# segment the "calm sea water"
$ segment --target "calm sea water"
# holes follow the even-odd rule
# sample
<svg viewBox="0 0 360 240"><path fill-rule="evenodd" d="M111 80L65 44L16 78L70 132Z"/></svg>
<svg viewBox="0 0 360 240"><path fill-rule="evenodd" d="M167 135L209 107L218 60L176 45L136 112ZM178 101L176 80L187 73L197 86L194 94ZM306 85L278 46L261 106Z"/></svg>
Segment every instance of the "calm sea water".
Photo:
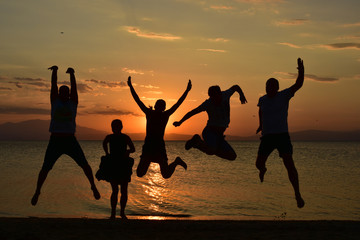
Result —
<svg viewBox="0 0 360 240"><path fill-rule="evenodd" d="M303 209L297 209L292 188L287 177L287 173L276 151L268 158L268 170L263 184L259 182L257 170L254 165L259 142L231 142L239 157L232 162L206 155L196 150L185 151L183 142L166 142L169 161L180 155L188 164L188 171L179 167L171 178L166 180L162 178L157 164L152 164L146 176L139 179L134 173L129 187L129 198L126 213L132 218L162 219L174 217L188 219L247 219L256 220L260 219L277 220L360 220L360 142L294 142L294 158L299 174L301 192L306 203ZM48 141L26 142L15 142L0 142L0 217L76 217L107 218L110 214L110 201L111 189L109 183L95 180L103 198L97 201L93 199L89 184L82 171L71 158L63 155L49 174L36 207L31 206L30 200L35 189L38 173L41 167ZM79 141L94 172L98 169L100 158L103 154L100 141ZM135 142L136 152L132 155L135 159L134 171L137 166L141 152L142 142Z"/></svg>

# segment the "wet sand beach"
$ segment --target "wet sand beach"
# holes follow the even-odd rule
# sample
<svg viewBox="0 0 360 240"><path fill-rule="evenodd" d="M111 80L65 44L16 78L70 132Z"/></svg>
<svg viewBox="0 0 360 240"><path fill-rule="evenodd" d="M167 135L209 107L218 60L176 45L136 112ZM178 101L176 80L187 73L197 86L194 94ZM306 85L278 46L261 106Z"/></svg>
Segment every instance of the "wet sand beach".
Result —
<svg viewBox="0 0 360 240"><path fill-rule="evenodd" d="M257 221L207 220L143 220L137 219L123 220L119 219L115 220L78 218L0 218L0 239L4 240L17 239L85 239L89 240L94 239L197 239L204 239L208 240L215 239L328 239L358 239L360 232L360 221Z"/></svg>

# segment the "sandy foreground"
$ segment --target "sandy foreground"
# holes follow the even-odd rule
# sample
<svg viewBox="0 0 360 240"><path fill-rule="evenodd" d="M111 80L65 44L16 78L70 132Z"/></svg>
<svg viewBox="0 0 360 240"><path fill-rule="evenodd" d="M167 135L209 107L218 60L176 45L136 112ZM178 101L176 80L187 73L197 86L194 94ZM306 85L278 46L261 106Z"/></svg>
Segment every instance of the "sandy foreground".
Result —
<svg viewBox="0 0 360 240"><path fill-rule="evenodd" d="M179 239L202 239L206 240L217 239L327 239L360 239L360 221L252 221L207 220L119 220L96 219L76 218L0 218L0 240L17 239L49 239L53 240L60 239L85 239L89 240L94 239L162 239L174 240Z"/></svg>

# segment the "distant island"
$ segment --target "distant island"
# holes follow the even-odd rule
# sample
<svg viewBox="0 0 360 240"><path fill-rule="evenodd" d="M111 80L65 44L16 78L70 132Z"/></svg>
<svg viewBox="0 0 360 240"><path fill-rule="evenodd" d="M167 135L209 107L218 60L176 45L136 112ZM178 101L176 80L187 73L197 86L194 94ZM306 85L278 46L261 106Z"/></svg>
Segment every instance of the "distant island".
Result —
<svg viewBox="0 0 360 240"><path fill-rule="evenodd" d="M3 141L15 140L19 141L24 140L48 140L50 134L48 130L49 128L50 120L42 120L37 119L33 120L29 120L15 123L9 122L0 125L0 140ZM360 130L348 131L332 131L308 130L307 131L291 132L291 138L295 141L360 141ZM102 140L109 133L104 131L94 129L80 126L78 124L76 135L79 140ZM258 141L260 136L259 135L247 136L238 136L226 135L227 140L246 141ZM180 134L165 134L165 140L188 140L192 135ZM134 140L144 140L145 134L143 133L126 133Z"/></svg>

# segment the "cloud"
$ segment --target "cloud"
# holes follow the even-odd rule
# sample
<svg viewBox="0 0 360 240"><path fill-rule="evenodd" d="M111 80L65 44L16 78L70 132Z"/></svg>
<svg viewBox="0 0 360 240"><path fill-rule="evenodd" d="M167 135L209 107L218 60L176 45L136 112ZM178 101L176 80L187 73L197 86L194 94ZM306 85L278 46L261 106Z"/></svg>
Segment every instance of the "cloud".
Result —
<svg viewBox="0 0 360 240"><path fill-rule="evenodd" d="M353 23L341 25L344 27L360 27L360 22L356 22L358 23Z"/></svg>
<svg viewBox="0 0 360 240"><path fill-rule="evenodd" d="M122 68L122 71L126 72L130 74L134 74L143 75L144 73L140 71L134 70L135 69Z"/></svg>
<svg viewBox="0 0 360 240"><path fill-rule="evenodd" d="M360 50L360 43L333 43L335 44L331 44L319 45L322 47L330 50L334 50L349 49L353 49Z"/></svg>
<svg viewBox="0 0 360 240"><path fill-rule="evenodd" d="M149 91L147 93L152 94L156 94L159 95L164 93L161 91Z"/></svg>
<svg viewBox="0 0 360 240"><path fill-rule="evenodd" d="M278 43L278 44L287 46L293 48L302 48L300 46L290 43L285 42L282 42Z"/></svg>
<svg viewBox="0 0 360 240"><path fill-rule="evenodd" d="M106 115L116 115L120 116L125 115L130 115L138 117L143 115L140 115L131 111L122 110L109 107L108 105L106 108L98 108L86 111L87 114L91 114Z"/></svg>
<svg viewBox="0 0 360 240"><path fill-rule="evenodd" d="M231 6L219 5L213 5L209 7L212 9L217 10L232 10L235 8Z"/></svg>
<svg viewBox="0 0 360 240"><path fill-rule="evenodd" d="M151 89L159 89L159 87L155 86L148 84L150 85L138 85L141 87Z"/></svg>
<svg viewBox="0 0 360 240"><path fill-rule="evenodd" d="M12 91L13 89L5 87L0 87L0 91Z"/></svg>
<svg viewBox="0 0 360 240"><path fill-rule="evenodd" d="M283 3L286 1L284 0L236 0L236 2L247 3L259 4L260 3Z"/></svg>
<svg viewBox="0 0 360 240"><path fill-rule="evenodd" d="M124 29L128 32L134 34L139 37L152 39L159 40L163 40L170 41L179 40L183 38L181 37L166 33L157 33L145 31L143 31L136 27L130 26L125 26Z"/></svg>
<svg viewBox="0 0 360 240"><path fill-rule="evenodd" d="M34 108L29 107L9 106L0 106L0 114L11 114L30 115L49 115L50 113L50 109Z"/></svg>
<svg viewBox="0 0 360 240"><path fill-rule="evenodd" d="M89 80L84 80L87 82L93 83L98 85L99 86L109 88L120 88L127 87L127 83L123 81L117 82L108 82L100 80L91 79Z"/></svg>
<svg viewBox="0 0 360 240"><path fill-rule="evenodd" d="M339 79L338 78L330 77L322 77L312 74L305 74L305 81L309 80L318 82L322 82L333 83L339 81ZM297 78L298 74L296 73L281 72L277 72L274 74L279 74L285 76L285 78L289 79L293 79Z"/></svg>
<svg viewBox="0 0 360 240"><path fill-rule="evenodd" d="M228 52L226 50L214 49L196 49L199 51L204 51L218 53L223 53Z"/></svg>
<svg viewBox="0 0 360 240"><path fill-rule="evenodd" d="M220 38L208 38L207 41L212 42L228 42L229 40L230 39Z"/></svg>
<svg viewBox="0 0 360 240"><path fill-rule="evenodd" d="M307 19L294 19L290 20L276 21L275 24L277 26L296 26L305 24L309 22L309 20Z"/></svg>
<svg viewBox="0 0 360 240"><path fill-rule="evenodd" d="M77 90L82 93L90 92L94 90L89 86L86 84L81 83L77 83Z"/></svg>

